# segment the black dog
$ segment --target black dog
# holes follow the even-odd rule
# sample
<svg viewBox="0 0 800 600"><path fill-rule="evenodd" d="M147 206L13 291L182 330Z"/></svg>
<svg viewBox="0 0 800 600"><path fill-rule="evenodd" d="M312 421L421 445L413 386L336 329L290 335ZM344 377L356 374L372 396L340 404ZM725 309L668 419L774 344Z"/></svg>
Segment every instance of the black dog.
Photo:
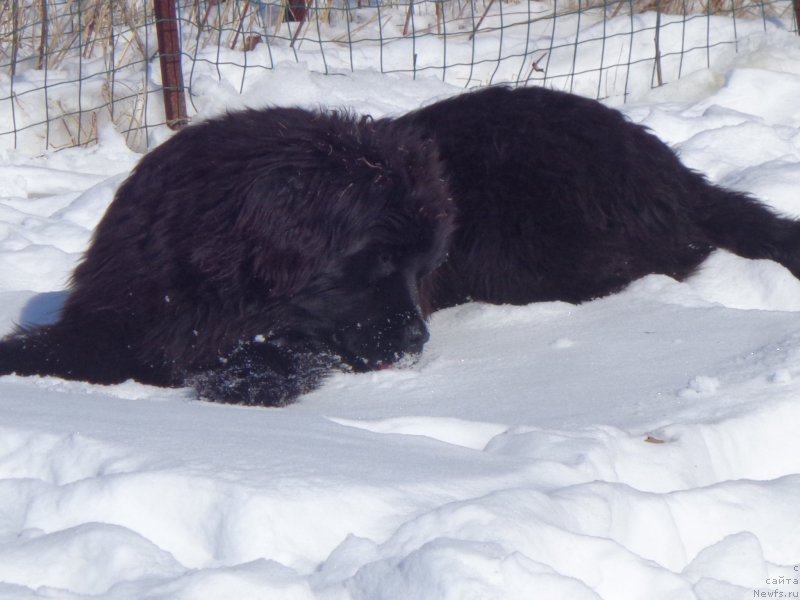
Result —
<svg viewBox="0 0 800 600"><path fill-rule="evenodd" d="M417 283L443 261L453 225L453 206L445 188L434 145L409 127L389 137L372 123L337 114L317 114L295 109L244 112L188 128L146 156L121 188L97 229L91 247L73 275L70 293L57 323L15 333L0 344L0 373L45 374L100 383L116 383L130 378L161 386L194 385L203 396L220 401L275 405L285 403L314 386L332 366L343 364L355 370L371 370L394 361L405 352L419 352L428 336L421 314Z"/></svg>
<svg viewBox="0 0 800 600"><path fill-rule="evenodd" d="M717 246L749 258L774 258L800 277L800 223L778 217L750 196L718 188L682 165L671 151L650 133L597 102L549 90L492 88L437 103L397 119L370 120L290 109L243 112L188 128L145 157L117 194L74 278L70 295L58 323L16 333L0 344L0 373L53 375L102 383L133 379L164 386L194 385L202 396L219 401L279 405L314 387L331 367L374 370L421 349L428 336L423 319L430 311L472 300L516 304L555 299L579 302L614 292L643 275L660 272L682 280Z"/></svg>

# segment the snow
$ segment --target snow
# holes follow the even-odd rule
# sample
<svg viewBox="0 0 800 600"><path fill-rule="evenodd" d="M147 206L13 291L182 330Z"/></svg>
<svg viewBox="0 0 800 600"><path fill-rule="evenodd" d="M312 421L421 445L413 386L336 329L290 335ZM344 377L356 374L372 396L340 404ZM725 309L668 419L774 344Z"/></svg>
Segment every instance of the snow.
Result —
<svg viewBox="0 0 800 600"><path fill-rule="evenodd" d="M32 599L428 599L725 600L764 597L800 597L800 284L780 265L716 252L693 279L680 283L663 276L648 276L617 295L576 306L557 302L518 307L469 304L434 314L430 340L420 361L403 369L332 376L323 387L284 409L267 409L218 405L196 401L188 390L166 390L133 383L100 386L49 378L0 377L0 599ZM639 97L623 110L678 148L686 163L725 185L756 194L785 214L800 216L800 124L795 102L800 74L800 39L774 32L751 39L740 54L715 62L711 68ZM68 278L114 190L139 158L108 128L97 147L44 154L6 150L0 156L0 326L5 333L17 322L43 322L57 313ZM231 106L285 104L348 106L377 115L394 114L460 90L433 79L410 79L361 71L324 77L299 64L266 72L239 97L229 82L206 81L196 102L202 117Z"/></svg>

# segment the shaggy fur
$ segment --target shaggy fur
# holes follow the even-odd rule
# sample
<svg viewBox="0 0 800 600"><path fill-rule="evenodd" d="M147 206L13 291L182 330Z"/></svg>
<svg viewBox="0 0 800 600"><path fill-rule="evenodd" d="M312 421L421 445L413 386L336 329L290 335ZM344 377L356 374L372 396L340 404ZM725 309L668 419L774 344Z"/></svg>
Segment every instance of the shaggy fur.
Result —
<svg viewBox="0 0 800 600"><path fill-rule="evenodd" d="M494 303L526 304L534 301L563 300L575 303L616 292L643 275L660 272L680 280L691 274L716 246L748 258L768 258L780 262L800 278L800 223L776 217L768 208L747 195L721 189L681 164L673 152L645 128L628 122L622 114L590 99L539 88L516 89L492 88L437 103L402 117L397 123L421 130L426 138L435 139L459 213L457 229L450 246L448 262L436 272L429 298L432 310L473 300Z"/></svg>
<svg viewBox="0 0 800 600"><path fill-rule="evenodd" d="M394 361L405 352L420 352L428 334L419 309L418 281L443 261L453 222L453 206L443 184L435 148L411 130L378 135L372 122L334 113L320 114L294 109L243 112L188 128L146 156L119 190L97 230L85 258L73 274L71 290L57 323L16 333L0 343L0 373L45 374L99 383L116 383L130 378L160 386L194 385L204 398L229 402L280 406L312 388L331 367L370 370Z"/></svg>
<svg viewBox="0 0 800 600"><path fill-rule="evenodd" d="M117 194L74 276L69 297L57 324L18 332L0 343L0 373L46 374L103 383L133 379L162 386L193 385L203 397L220 401L280 406L316 386L330 369L374 370L421 349L428 336L423 319L430 311L472 300L519 304L542 300L579 302L614 292L643 275L659 272L681 279L692 273L715 246L747 257L775 259L800 277L800 224L780 218L750 196L718 188L682 165L671 150L642 127L629 123L620 113L591 100L538 88L520 89L491 88L434 104L394 120L359 120L339 114L286 109L244 112L190 127L145 157Z"/></svg>

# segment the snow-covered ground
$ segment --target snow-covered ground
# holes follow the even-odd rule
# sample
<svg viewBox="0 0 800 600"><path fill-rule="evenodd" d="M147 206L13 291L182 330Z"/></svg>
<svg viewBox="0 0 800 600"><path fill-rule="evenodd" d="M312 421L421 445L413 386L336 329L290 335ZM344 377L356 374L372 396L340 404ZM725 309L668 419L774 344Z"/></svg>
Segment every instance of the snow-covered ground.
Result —
<svg viewBox="0 0 800 600"><path fill-rule="evenodd" d="M780 265L717 253L686 283L651 275L620 294L578 306L555 302L516 307L470 304L435 314L425 356L413 367L360 375L336 374L319 390L284 409L245 408L197 402L187 390L166 390L129 383L107 387L47 378L0 377L0 599L10 599L423 599L725 600L800 595L800 284ZM800 39L774 32L748 41L747 50L624 107L628 114L677 147L686 162L724 185L754 193L784 213L800 216ZM105 129L100 146L36 156L11 150L0 153L0 330L52 317L72 269L117 186L138 158L114 132ZM377 115L397 113L460 90L436 81L360 72L323 77L300 65L266 72L239 97L229 84L207 81L197 102L207 116L228 106L282 104L347 106Z"/></svg>

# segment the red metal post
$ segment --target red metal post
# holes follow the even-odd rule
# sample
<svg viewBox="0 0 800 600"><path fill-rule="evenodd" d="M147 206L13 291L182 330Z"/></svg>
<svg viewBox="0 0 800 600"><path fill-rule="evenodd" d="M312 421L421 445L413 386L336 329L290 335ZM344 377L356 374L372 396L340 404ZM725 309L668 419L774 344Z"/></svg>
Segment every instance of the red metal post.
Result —
<svg viewBox="0 0 800 600"><path fill-rule="evenodd" d="M188 123L183 78L181 64L180 36L175 7L175 0L154 0L157 36L163 92L167 125L174 130L179 129Z"/></svg>
<svg viewBox="0 0 800 600"><path fill-rule="evenodd" d="M793 0L793 5L795 17L795 24L798 35L800 35L800 2L797 0Z"/></svg>

